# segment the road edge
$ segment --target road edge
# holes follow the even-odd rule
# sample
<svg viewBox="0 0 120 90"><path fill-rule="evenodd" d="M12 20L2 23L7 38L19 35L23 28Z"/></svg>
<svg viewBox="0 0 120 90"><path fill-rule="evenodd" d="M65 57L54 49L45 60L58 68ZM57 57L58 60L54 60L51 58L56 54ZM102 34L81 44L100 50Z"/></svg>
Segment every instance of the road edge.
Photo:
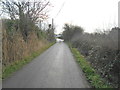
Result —
<svg viewBox="0 0 120 90"><path fill-rule="evenodd" d="M22 60L18 60L14 62L10 65L9 65L6 67L5 68L3 72L2 73L2 80L3 80L9 77L15 72L19 70L25 65L29 63L35 58L40 55L44 52L49 48L55 44L55 41L54 43L50 43L41 49L37 51L32 53L31 55L32 56L26 57L23 59Z"/></svg>
<svg viewBox="0 0 120 90"><path fill-rule="evenodd" d="M89 64L90 63L86 61L84 57L85 56L82 56L76 48L72 48L69 44L69 47L71 51L77 62L81 68L83 72L84 73L87 80L93 89L94 88L113 88L113 87L109 85L105 82L104 81L99 75L100 74L97 74L94 68L91 68L93 67Z"/></svg>

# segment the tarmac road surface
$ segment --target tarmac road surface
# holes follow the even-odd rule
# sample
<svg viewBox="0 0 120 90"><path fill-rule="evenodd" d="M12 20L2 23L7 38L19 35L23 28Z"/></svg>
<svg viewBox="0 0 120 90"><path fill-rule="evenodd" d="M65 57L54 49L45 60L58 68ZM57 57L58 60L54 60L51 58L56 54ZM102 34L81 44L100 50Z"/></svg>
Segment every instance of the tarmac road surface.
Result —
<svg viewBox="0 0 120 90"><path fill-rule="evenodd" d="M58 42L51 47L42 54L36 58L28 64L22 67L23 68L14 73L8 78L3 81L3 88L88 88L90 87L83 73L73 56L68 46L63 42Z"/></svg>

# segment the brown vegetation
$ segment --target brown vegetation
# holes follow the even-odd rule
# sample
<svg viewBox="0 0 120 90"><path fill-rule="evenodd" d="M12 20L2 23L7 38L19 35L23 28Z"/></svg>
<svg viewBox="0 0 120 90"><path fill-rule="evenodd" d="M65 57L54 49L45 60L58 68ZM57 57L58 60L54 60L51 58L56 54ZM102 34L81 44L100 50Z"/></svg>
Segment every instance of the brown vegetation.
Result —
<svg viewBox="0 0 120 90"><path fill-rule="evenodd" d="M40 40L40 38L39 40L35 33L31 32L33 33L29 34L27 42L25 42L21 34L21 33L16 32L13 36L11 36L7 35L5 31L7 30L3 30L3 38L2 42L3 46L2 48L3 54L2 59L3 57L3 66L6 66L12 62L16 60L22 60L24 57L29 56L34 52L39 50L44 47L48 44L48 41L47 41L43 39Z"/></svg>
<svg viewBox="0 0 120 90"><path fill-rule="evenodd" d="M64 29L66 30L63 32L63 36L65 40L65 41L69 41L72 45L72 47L77 48L85 57L91 64L96 70L96 72L100 74L108 83L113 85L114 87L118 87L120 83L120 53L120 49L118 47L118 33L120 33L120 28L118 28L116 27L111 29L110 31L99 33L98 32L90 34L91 33L84 33L82 28L78 26L69 25L65 25ZM75 28L76 27L78 28Z"/></svg>
<svg viewBox="0 0 120 90"><path fill-rule="evenodd" d="M2 19L3 29L2 27L3 34L2 45L3 43L2 52L3 67L6 66L11 63L17 60L21 60L25 57L30 56L33 52L37 51L49 43L49 41L48 41L50 34L54 35L54 30L49 29L51 30L49 31L53 33L48 33L46 32L48 31L44 31L38 28L38 27L36 24L40 21L42 21L48 18L47 11L48 13L48 8L46 7L50 6L50 2L48 1L41 0L38 2L32 1L34 2L25 1L21 1L5 0L1 0L2 11L5 15L9 16L10 19ZM55 40L51 40L51 42L53 41Z"/></svg>

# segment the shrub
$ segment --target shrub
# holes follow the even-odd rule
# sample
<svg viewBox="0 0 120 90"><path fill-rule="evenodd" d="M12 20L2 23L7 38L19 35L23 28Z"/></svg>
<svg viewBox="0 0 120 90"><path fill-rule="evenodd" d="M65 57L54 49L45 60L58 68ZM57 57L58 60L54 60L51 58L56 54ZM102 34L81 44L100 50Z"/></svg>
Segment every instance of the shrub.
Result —
<svg viewBox="0 0 120 90"><path fill-rule="evenodd" d="M113 28L109 31L106 34L105 32L99 33L87 33L81 32L83 33L75 34L74 31L75 29L72 28L72 29L69 26L69 28L65 28L65 32L64 30L63 35L65 39L65 40L70 42L71 43L73 48L77 48L81 54L85 56L85 57L96 70L99 74L102 77L111 84L115 87L118 87L119 83L118 84L119 80L120 72L119 73L120 69L120 51L118 45L118 32L120 32L120 28L116 28L118 27ZM66 35L70 35L70 39L68 41L65 37L67 37ZM70 29L73 30L72 35L69 34Z"/></svg>

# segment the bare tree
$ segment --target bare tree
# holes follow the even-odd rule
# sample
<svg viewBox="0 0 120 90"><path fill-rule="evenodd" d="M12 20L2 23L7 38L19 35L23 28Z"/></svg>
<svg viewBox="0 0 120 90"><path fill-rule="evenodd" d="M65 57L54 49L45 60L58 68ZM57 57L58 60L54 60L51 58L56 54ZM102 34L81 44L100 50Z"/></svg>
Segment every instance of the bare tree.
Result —
<svg viewBox="0 0 120 90"><path fill-rule="evenodd" d="M44 20L45 19L49 16L47 14L48 10L46 9L49 5L50 7L50 2L48 1L44 1L40 0L39 2L35 2L23 1L19 2L21 1L16 2L12 0L5 0L1 1L2 3L2 12L6 13L12 18L10 19L14 19L19 18L20 19L22 15L23 15L28 18L32 20L34 22L38 21L40 19Z"/></svg>
<svg viewBox="0 0 120 90"><path fill-rule="evenodd" d="M50 6L50 2L49 1L45 1L41 0L38 2L21 1L6 0L2 0L4 1L1 1L2 5L2 12L8 14L10 16L11 20L15 20L18 19L19 21L19 25L18 23L21 32L24 38L26 38L28 36L28 32L29 32L33 24L34 26L36 22L37 23L39 20L43 20L48 18L47 11L48 13L47 7Z"/></svg>

